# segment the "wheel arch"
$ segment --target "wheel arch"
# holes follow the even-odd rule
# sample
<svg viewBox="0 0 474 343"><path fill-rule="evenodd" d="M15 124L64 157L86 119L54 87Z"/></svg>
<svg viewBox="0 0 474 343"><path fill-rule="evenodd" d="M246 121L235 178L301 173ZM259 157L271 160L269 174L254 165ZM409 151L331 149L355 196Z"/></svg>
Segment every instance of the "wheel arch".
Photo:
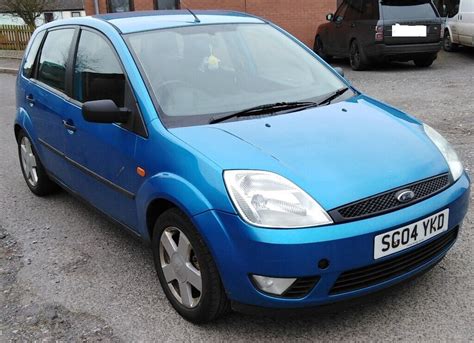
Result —
<svg viewBox="0 0 474 343"><path fill-rule="evenodd" d="M146 210L146 227L149 239L151 240L153 236L153 232L154 226L158 218L166 211L172 208L179 208L179 206L173 202L167 199L163 198L154 198L149 204Z"/></svg>
<svg viewBox="0 0 474 343"><path fill-rule="evenodd" d="M16 141L18 142L18 137L21 130L23 130L23 129L20 124L16 123L14 125L14 133Z"/></svg>
<svg viewBox="0 0 474 343"><path fill-rule="evenodd" d="M146 181L140 188L136 196L137 202L139 226L142 235L145 240L151 240L155 222L162 213L171 208L178 208L190 218L198 214L212 209L211 205L205 196L194 186L190 182L175 174L167 173L159 173Z"/></svg>

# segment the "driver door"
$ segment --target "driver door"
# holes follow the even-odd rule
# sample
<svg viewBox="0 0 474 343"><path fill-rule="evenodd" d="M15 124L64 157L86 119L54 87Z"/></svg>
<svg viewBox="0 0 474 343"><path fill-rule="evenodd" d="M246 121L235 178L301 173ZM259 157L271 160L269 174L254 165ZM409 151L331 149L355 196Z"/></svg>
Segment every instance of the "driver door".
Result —
<svg viewBox="0 0 474 343"><path fill-rule="evenodd" d="M132 91L117 55L114 49L105 36L93 30L82 28L77 49L73 75L73 91L74 105L67 115L66 121L69 126L66 137L67 155L73 165L71 181L73 190L77 192L90 203L119 222L131 228L137 227L137 213L135 201L135 195L144 179L137 174L138 163L135 158L135 150L139 139L144 141L144 126L140 126L141 118ZM87 101L99 100L111 99L120 107L127 107L132 113L129 124L104 124L87 122L82 116L82 104Z"/></svg>

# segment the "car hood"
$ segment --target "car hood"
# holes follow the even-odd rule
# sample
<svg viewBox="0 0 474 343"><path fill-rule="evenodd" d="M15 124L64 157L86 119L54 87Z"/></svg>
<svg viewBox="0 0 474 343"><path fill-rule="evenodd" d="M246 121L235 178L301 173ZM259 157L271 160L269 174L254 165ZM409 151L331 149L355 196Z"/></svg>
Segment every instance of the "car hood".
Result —
<svg viewBox="0 0 474 343"><path fill-rule="evenodd" d="M326 106L283 115L227 122L213 125L177 128L169 130L176 136L224 169L248 169L272 171L288 178L307 192L327 210L385 191L448 171L447 164L439 151L426 135L420 122L389 106L365 96L358 96L346 101Z"/></svg>

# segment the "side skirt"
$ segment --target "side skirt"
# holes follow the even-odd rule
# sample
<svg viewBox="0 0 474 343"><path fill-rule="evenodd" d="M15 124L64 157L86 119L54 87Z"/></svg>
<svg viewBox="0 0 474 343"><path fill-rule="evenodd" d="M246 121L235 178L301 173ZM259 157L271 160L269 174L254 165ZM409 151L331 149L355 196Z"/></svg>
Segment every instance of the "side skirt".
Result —
<svg viewBox="0 0 474 343"><path fill-rule="evenodd" d="M147 246L151 243L146 240L136 231L127 225L109 215L98 208L79 194L71 189L67 186L58 178L53 173L46 169L48 176L62 188L74 197L95 211L103 216L108 220L124 229L124 231L128 233L134 237L134 238L139 240Z"/></svg>

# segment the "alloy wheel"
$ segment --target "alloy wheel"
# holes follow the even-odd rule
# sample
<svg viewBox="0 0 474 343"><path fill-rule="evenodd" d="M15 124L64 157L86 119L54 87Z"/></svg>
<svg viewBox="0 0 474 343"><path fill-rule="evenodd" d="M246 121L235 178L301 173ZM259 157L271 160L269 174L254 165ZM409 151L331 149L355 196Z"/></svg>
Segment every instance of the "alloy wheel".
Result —
<svg viewBox="0 0 474 343"><path fill-rule="evenodd" d="M163 232L160 239L160 262L164 277L171 292L179 303L188 308L195 308L199 303L202 293L202 279L198 260L194 250L188 238L182 231L175 227L168 227Z"/></svg>
<svg viewBox="0 0 474 343"><path fill-rule="evenodd" d="M21 163L27 182L34 188L38 183L38 175L36 158L33 151L30 140L25 136L21 138L20 147Z"/></svg>
<svg viewBox="0 0 474 343"><path fill-rule="evenodd" d="M351 47L350 60L351 66L359 66L360 64L360 55L358 46L356 43L352 43Z"/></svg>
<svg viewBox="0 0 474 343"><path fill-rule="evenodd" d="M318 36L316 39L316 47L315 52L320 56L322 56L324 54L323 49L321 38Z"/></svg>

